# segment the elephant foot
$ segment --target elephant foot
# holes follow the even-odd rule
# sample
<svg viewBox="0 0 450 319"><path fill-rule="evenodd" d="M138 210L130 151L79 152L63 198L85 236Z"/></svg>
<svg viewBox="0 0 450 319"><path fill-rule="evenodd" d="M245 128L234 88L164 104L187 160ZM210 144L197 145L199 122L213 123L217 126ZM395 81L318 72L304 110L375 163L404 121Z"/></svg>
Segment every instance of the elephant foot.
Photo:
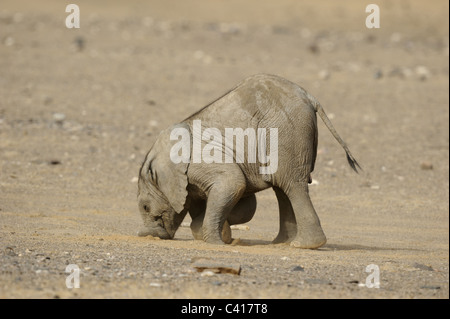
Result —
<svg viewBox="0 0 450 319"><path fill-rule="evenodd" d="M307 249L316 249L324 245L327 241L326 237L321 229L320 230L313 234L309 233L307 236L303 235L297 236L294 240L289 243L293 247Z"/></svg>
<svg viewBox="0 0 450 319"><path fill-rule="evenodd" d="M289 236L279 234L278 235L272 242L272 244L289 243L294 239L287 237Z"/></svg>
<svg viewBox="0 0 450 319"><path fill-rule="evenodd" d="M232 232L228 221L225 221L224 225L223 226L221 234L222 236L222 241L226 244L231 244L232 240L233 242L232 236Z"/></svg>
<svg viewBox="0 0 450 319"><path fill-rule="evenodd" d="M230 226L227 220L224 224L223 226L221 234L221 238L215 237L216 236L204 238L205 242L218 245L231 244L233 240L231 236L232 236L232 234Z"/></svg>
<svg viewBox="0 0 450 319"><path fill-rule="evenodd" d="M222 243L229 244L233 241L232 234L232 232L229 224L227 220L225 222L222 229L221 236L222 238L219 243L219 239L211 239L205 240L206 242L224 244ZM198 240L202 240L204 239L202 226L203 221L196 219L198 220L193 220L190 226L194 239Z"/></svg>
<svg viewBox="0 0 450 319"><path fill-rule="evenodd" d="M286 229L281 229L278 234L276 238L272 241L272 244L289 243L293 241L296 237L297 233L296 225L292 226L294 227L290 227Z"/></svg>

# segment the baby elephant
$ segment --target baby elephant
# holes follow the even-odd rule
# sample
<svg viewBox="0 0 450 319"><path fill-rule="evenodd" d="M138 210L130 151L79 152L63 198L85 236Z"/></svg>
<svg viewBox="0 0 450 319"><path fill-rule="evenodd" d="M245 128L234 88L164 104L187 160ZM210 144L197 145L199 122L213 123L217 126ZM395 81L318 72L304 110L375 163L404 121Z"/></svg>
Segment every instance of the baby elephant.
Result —
<svg viewBox="0 0 450 319"><path fill-rule="evenodd" d="M318 143L317 113L345 151L349 165L357 172L359 166L346 145L337 133L318 101L299 86L285 79L276 76L263 74L248 77L227 93L181 122L161 132L145 159L139 174L138 189L138 201L144 227L137 235L142 236L152 235L164 239L172 239L188 211L192 218L191 229L195 238L216 244L222 244L231 240L229 225L244 223L250 221L256 210L256 192L272 187L278 200L280 224L279 232L273 243L287 242L296 247L314 249L326 244L326 238L308 193L308 186L315 163Z"/></svg>

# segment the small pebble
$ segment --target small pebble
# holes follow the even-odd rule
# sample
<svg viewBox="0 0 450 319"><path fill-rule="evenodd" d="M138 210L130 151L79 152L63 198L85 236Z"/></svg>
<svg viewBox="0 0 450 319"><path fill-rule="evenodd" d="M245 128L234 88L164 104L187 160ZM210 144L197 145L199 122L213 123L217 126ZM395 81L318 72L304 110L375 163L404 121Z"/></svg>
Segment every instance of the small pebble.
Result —
<svg viewBox="0 0 450 319"><path fill-rule="evenodd" d="M5 38L4 41L3 40L5 46L10 46L14 45L15 41L13 37L9 36Z"/></svg>
<svg viewBox="0 0 450 319"><path fill-rule="evenodd" d="M321 70L318 75L319 79L322 80L326 80L330 78L330 72L327 70Z"/></svg>
<svg viewBox="0 0 450 319"><path fill-rule="evenodd" d="M17 255L14 251L12 247L6 247L5 252L8 256L17 256Z"/></svg>
<svg viewBox="0 0 450 319"><path fill-rule="evenodd" d="M422 270L430 271L434 271L434 270L431 266L423 264L417 263L416 263L412 266L415 268Z"/></svg>
<svg viewBox="0 0 450 319"><path fill-rule="evenodd" d="M418 66L415 68L415 72L419 78L419 79L423 81L429 78L431 74L428 68L424 66Z"/></svg>
<svg viewBox="0 0 450 319"><path fill-rule="evenodd" d="M380 70L378 70L374 72L373 77L375 79L379 79L383 77L383 72Z"/></svg>
<svg viewBox="0 0 450 319"><path fill-rule="evenodd" d="M422 162L420 166L422 170L432 170L433 168L433 164L429 162Z"/></svg>
<svg viewBox="0 0 450 319"><path fill-rule="evenodd" d="M55 122L56 123L60 125L62 125L66 117L64 113L54 113L53 116L53 118Z"/></svg>
<svg viewBox="0 0 450 319"><path fill-rule="evenodd" d="M201 273L201 276L204 277L210 277L215 275L216 274L212 271L205 271Z"/></svg>

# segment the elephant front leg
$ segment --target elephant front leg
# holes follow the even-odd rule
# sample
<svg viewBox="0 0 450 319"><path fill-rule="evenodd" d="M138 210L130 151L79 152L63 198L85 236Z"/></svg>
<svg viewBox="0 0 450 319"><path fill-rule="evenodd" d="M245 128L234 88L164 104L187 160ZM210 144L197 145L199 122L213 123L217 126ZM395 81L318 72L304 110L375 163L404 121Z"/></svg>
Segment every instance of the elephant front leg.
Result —
<svg viewBox="0 0 450 319"><path fill-rule="evenodd" d="M297 233L294 239L290 244L295 247L314 249L320 247L326 243L326 238L321 226L319 220L309 196L307 183L298 182L291 186L286 193L291 203L294 212L297 228Z"/></svg>
<svg viewBox="0 0 450 319"><path fill-rule="evenodd" d="M245 187L245 180L240 169L234 170L230 169L225 177L223 176L216 180L210 189L208 196L205 215L203 222L203 238L205 242L217 244L224 244L224 240L231 241L231 230L227 221L227 217L243 194ZM229 235L223 237L230 237L228 238L222 238L222 230L229 230Z"/></svg>
<svg viewBox="0 0 450 319"><path fill-rule="evenodd" d="M190 225L191 230L193 235L196 240L203 240L203 220L205 215L204 213L194 218L193 219ZM222 228L221 235L222 241L227 244L230 244L232 241L232 234L231 230L230 225L227 220L225 221Z"/></svg>
<svg viewBox="0 0 450 319"><path fill-rule="evenodd" d="M274 244L281 243L287 243L293 241L297 234L297 225L293 209L291 203L289 199L286 195L281 189L277 187L273 187L275 193L278 201L279 211L280 225L279 232L277 236L273 241Z"/></svg>
<svg viewBox="0 0 450 319"><path fill-rule="evenodd" d="M203 223L205 215L206 205L206 201L201 201L197 201L192 204L190 210L190 215L192 220L190 226L191 231L195 240L203 240ZM228 244L232 242L232 235L230 225L226 220L221 231L223 241Z"/></svg>

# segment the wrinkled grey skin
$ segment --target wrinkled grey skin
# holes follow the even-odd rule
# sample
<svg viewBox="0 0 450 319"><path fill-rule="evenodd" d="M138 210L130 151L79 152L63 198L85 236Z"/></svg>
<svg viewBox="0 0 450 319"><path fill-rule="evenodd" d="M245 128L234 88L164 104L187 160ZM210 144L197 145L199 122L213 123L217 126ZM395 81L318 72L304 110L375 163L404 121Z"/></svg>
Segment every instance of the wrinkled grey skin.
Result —
<svg viewBox="0 0 450 319"><path fill-rule="evenodd" d="M301 87L280 77L262 74L249 77L227 93L180 123L161 132L146 158L140 170L138 199L140 212L145 226L138 234L142 236L150 235L171 240L188 211L192 218L191 230L196 239L202 239L208 243L223 244L224 236L230 225L248 222L254 215L256 208L255 192L273 187L279 204L280 229L274 243L288 242L295 247L314 249L326 244L326 238L308 193L308 187L316 159L318 136L316 111L344 149L350 166L356 171L359 166L347 147L335 130L319 103ZM201 120L202 131L207 128L218 128L224 137L224 128L278 128L278 170L273 174L265 175L259 174L259 168L262 164L258 162L254 163L193 163L192 154L190 163L173 164L169 155L170 150L177 141L171 141L169 137L173 127L183 127L192 132L194 120ZM202 149L208 143L202 140ZM266 143L270 147L269 135Z"/></svg>

